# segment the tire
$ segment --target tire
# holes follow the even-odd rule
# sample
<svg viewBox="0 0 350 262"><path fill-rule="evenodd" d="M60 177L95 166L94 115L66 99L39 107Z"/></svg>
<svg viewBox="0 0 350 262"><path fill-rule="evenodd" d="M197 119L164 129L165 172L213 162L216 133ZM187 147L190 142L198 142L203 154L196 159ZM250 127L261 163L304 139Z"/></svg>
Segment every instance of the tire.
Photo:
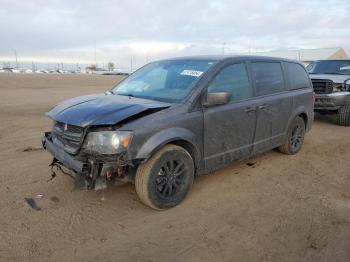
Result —
<svg viewBox="0 0 350 262"><path fill-rule="evenodd" d="M306 129L304 120L300 117L298 115L293 121L288 130L287 135L285 139L285 143L281 146L278 148L280 152L285 153L283 154L293 155L299 152L304 142L305 130Z"/></svg>
<svg viewBox="0 0 350 262"><path fill-rule="evenodd" d="M337 113L337 118L336 122L338 125L345 126L350 126L350 104L346 104L339 109Z"/></svg>
<svg viewBox="0 0 350 262"><path fill-rule="evenodd" d="M193 183L194 177L194 165L192 157L184 148L174 145L166 145L144 163L140 164L137 170L135 180L135 185L136 191L141 201L146 205L157 210L167 209L176 206L185 198Z"/></svg>

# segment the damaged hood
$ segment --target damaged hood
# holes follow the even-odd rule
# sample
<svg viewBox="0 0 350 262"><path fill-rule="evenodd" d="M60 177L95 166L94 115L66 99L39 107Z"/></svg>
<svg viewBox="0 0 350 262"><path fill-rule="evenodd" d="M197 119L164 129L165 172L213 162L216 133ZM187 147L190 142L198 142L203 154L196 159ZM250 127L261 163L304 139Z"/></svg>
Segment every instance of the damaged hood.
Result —
<svg viewBox="0 0 350 262"><path fill-rule="evenodd" d="M83 127L91 125L112 125L124 120L137 114L150 110L161 110L170 107L171 104L152 100L109 94L97 94L95 95L91 95L83 96L67 100L57 105L53 109L46 113L46 115L54 120L72 125Z"/></svg>
<svg viewBox="0 0 350 262"><path fill-rule="evenodd" d="M310 74L310 78L313 79L320 79L331 80L335 83L344 83L344 81L349 79L349 81L346 82L350 84L350 75L345 75L327 74Z"/></svg>

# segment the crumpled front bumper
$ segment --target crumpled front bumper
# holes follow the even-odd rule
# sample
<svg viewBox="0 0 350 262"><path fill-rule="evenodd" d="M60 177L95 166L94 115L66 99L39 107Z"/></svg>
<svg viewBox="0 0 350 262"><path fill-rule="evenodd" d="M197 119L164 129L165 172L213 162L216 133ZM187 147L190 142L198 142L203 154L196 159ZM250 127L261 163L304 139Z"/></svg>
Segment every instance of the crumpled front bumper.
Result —
<svg viewBox="0 0 350 262"><path fill-rule="evenodd" d="M315 103L314 108L317 110L336 110L347 103L350 103L350 92L333 92L335 93L327 94L316 94L315 97Z"/></svg>
<svg viewBox="0 0 350 262"><path fill-rule="evenodd" d="M83 162L76 159L71 155L66 152L61 148L53 143L51 139L51 132L46 132L42 138L42 144L45 149L53 156L53 160L50 166L58 166L64 174L65 172L61 169L61 165L70 171L69 175L74 179L74 186L73 190L92 189L98 190L103 189L107 187L106 178L101 176L99 172L98 164L91 162Z"/></svg>
<svg viewBox="0 0 350 262"><path fill-rule="evenodd" d="M50 152L50 154L67 168L79 174L83 173L83 170L88 168L88 163L85 163L77 160L72 156L66 152L64 150L53 144L50 137L51 136L51 132L45 132L44 136L42 138L42 144L44 148L45 149Z"/></svg>

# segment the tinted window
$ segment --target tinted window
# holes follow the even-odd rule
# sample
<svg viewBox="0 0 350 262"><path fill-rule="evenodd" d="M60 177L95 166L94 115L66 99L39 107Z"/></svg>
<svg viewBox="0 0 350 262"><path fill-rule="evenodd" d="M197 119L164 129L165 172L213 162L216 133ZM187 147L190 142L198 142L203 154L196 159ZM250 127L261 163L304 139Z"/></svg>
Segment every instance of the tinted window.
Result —
<svg viewBox="0 0 350 262"><path fill-rule="evenodd" d="M251 88L248 77L246 69L245 64L239 63L241 64L236 64L228 66L221 70L220 72L214 79L209 86L208 89L209 92L221 91L222 92L227 92L231 94L231 102L235 102L244 100L249 98L253 96L252 88Z"/></svg>
<svg viewBox="0 0 350 262"><path fill-rule="evenodd" d="M284 91L284 81L281 67L280 63L268 62L256 62L252 64L252 70L258 97L261 95L266 95L280 92Z"/></svg>
<svg viewBox="0 0 350 262"><path fill-rule="evenodd" d="M307 66L307 69L310 74L335 74L350 75L350 60L339 60L335 61L329 60L326 60L322 61L317 61L312 63Z"/></svg>
<svg viewBox="0 0 350 262"><path fill-rule="evenodd" d="M285 62L284 64L286 69L287 74L290 86L290 89L298 89L303 88L310 87L310 83L308 75L305 70L301 65L294 63Z"/></svg>

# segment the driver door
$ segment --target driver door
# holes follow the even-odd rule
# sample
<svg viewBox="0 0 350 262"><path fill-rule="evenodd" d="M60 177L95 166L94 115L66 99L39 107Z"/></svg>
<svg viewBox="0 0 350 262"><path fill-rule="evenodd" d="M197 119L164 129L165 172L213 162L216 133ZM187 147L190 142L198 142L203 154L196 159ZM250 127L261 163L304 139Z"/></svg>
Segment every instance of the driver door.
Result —
<svg viewBox="0 0 350 262"><path fill-rule="evenodd" d="M230 95L230 102L226 104L213 106L204 108L204 142L205 166L207 170L212 170L236 160L248 157L252 151L257 118L256 109L257 104L254 99L253 88L249 80L247 68L245 63L237 63L224 66L209 84L207 92L228 92Z"/></svg>

